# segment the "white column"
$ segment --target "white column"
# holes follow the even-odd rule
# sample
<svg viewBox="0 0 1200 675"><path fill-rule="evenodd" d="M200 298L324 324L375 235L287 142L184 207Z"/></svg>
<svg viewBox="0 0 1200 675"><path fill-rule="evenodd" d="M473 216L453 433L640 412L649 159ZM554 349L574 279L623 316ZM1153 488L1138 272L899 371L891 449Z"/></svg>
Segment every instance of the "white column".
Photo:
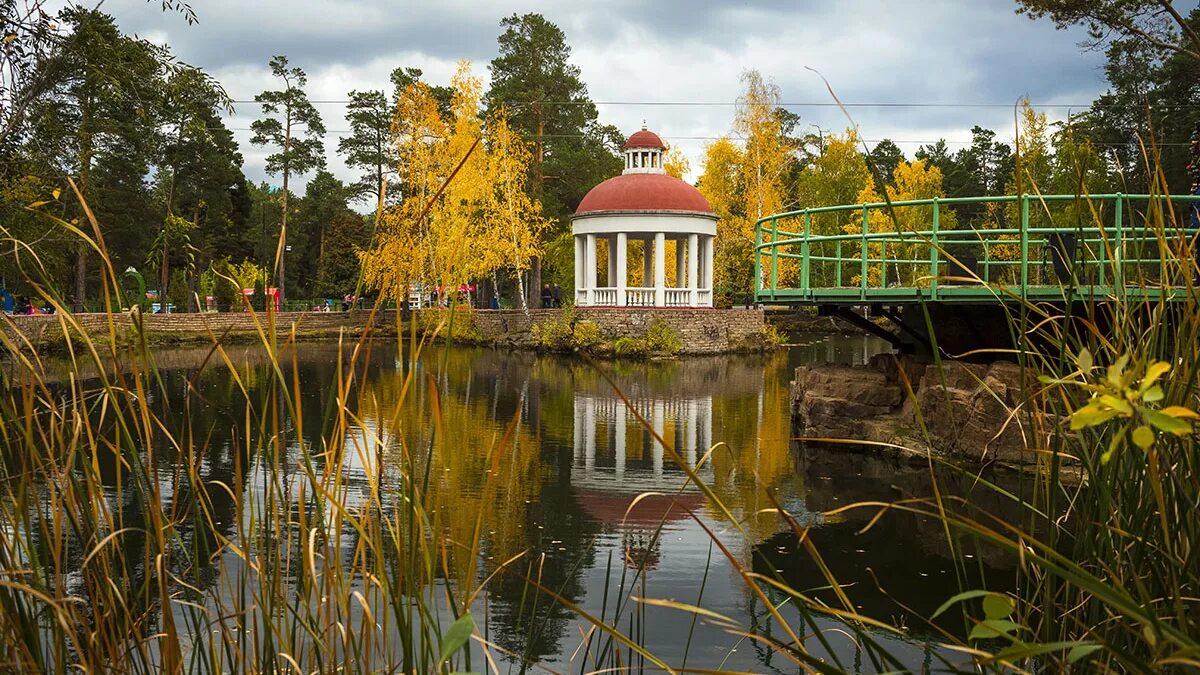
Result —
<svg viewBox="0 0 1200 675"><path fill-rule="evenodd" d="M607 287L613 287L617 286L616 280L617 272L617 261L615 253L617 245L617 235L611 235L607 237L608 247L608 258L607 262L608 272Z"/></svg>
<svg viewBox="0 0 1200 675"><path fill-rule="evenodd" d="M594 290L596 286L597 259L596 250L596 234L587 234L585 238L585 289L586 305L591 305L595 304Z"/></svg>
<svg viewBox="0 0 1200 675"><path fill-rule="evenodd" d="M712 306L712 300L715 294L714 283L714 243L715 237L709 236L706 243L704 259L704 276L705 284L710 290L708 306Z"/></svg>
<svg viewBox="0 0 1200 675"><path fill-rule="evenodd" d="M614 417L615 437L614 445L615 467L616 476L619 480L623 475L625 470L626 456L626 433L627 429L626 416L627 411L625 401L617 399Z"/></svg>
<svg viewBox="0 0 1200 675"><path fill-rule="evenodd" d="M647 288L652 288L654 276L653 265L653 240L645 238L643 248L643 280L642 287Z"/></svg>
<svg viewBox="0 0 1200 675"><path fill-rule="evenodd" d="M687 241L688 252L687 257L687 283L686 287L690 289L689 298L689 304L694 306L699 304L699 295L696 290L700 287L698 277L699 236L696 234L689 234Z"/></svg>
<svg viewBox="0 0 1200 675"><path fill-rule="evenodd" d="M578 235L574 237L575 249L575 287L576 293L574 298L576 303L580 303L580 296L579 292L585 288L586 280L585 246L583 237Z"/></svg>
<svg viewBox="0 0 1200 675"><path fill-rule="evenodd" d="M654 248L654 272L655 306L662 307L665 305L665 234L661 232L655 233Z"/></svg>
<svg viewBox="0 0 1200 675"><path fill-rule="evenodd" d="M628 249L627 234L623 232L616 234L616 248L615 253L617 278L616 276L617 300L617 306L624 306L627 304L626 293L628 275L627 266L627 257ZM612 250L609 255L613 255Z"/></svg>
<svg viewBox="0 0 1200 675"><path fill-rule="evenodd" d="M686 248L684 239L676 239L676 288L687 288L686 272L687 270L686 263Z"/></svg>

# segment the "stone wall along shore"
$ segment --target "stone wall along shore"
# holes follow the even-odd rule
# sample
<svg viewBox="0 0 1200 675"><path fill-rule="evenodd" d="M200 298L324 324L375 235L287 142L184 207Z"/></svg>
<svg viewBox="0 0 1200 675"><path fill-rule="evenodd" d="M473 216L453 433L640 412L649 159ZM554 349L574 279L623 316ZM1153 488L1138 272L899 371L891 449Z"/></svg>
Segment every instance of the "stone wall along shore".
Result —
<svg viewBox="0 0 1200 675"><path fill-rule="evenodd" d="M762 335L765 314L757 309L674 309L588 308L575 310L575 319L596 321L602 334L615 338L621 336L644 337L654 320L662 321L680 337L682 354L709 354L740 351ZM178 313L174 314L145 314L140 317L142 329L151 344L199 343L211 341L210 335L223 336L231 342L257 340L259 334L255 319L265 325L266 313ZM534 326L556 319L566 310L545 309L526 312L518 310L481 310L461 311L459 316L468 316L471 341L533 350L539 347L532 330ZM368 327L370 311L348 312L284 312L275 314L276 331L282 338L293 330L303 338L334 338L341 333L356 337ZM4 331L19 342L27 341L36 349L53 349L64 344L63 317L52 315L3 317L0 321ZM88 337L100 341L108 341L110 318L105 313L73 315L72 319ZM396 314L390 310L377 313L373 330L385 336L395 336ZM127 339L133 330L133 320L130 313L118 313L110 317L119 341ZM445 310L421 310L416 312L418 325L434 325Z"/></svg>
<svg viewBox="0 0 1200 675"><path fill-rule="evenodd" d="M654 321L662 321L680 337L681 345L680 354L709 354L745 351L763 334L764 312L757 309L698 309L674 308L656 309L634 308L575 308L573 316L576 321L590 320L596 322L602 335L611 339L622 336L643 338ZM473 326L487 341L524 348L538 348L538 343L533 333L533 327L557 319L564 310L560 309L529 310L528 316L521 310L474 311L472 315Z"/></svg>

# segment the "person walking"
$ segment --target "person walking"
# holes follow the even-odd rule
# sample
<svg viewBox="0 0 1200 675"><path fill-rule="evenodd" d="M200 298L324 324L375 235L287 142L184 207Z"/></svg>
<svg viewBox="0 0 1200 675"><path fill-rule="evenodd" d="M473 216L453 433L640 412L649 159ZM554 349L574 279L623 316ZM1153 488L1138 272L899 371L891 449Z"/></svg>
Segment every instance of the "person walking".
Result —
<svg viewBox="0 0 1200 675"><path fill-rule="evenodd" d="M552 296L552 292L549 284L544 284L541 293L541 304L543 308L548 308L552 306L553 299Z"/></svg>
<svg viewBox="0 0 1200 675"><path fill-rule="evenodd" d="M562 308L562 290L559 284L555 283L551 290L552 306L556 308Z"/></svg>

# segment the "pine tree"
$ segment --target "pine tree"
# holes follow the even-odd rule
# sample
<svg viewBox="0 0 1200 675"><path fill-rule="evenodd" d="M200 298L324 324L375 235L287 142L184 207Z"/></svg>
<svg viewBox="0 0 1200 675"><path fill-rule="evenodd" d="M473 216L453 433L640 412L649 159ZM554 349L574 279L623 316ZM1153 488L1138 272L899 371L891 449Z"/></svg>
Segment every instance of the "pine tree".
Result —
<svg viewBox="0 0 1200 675"><path fill-rule="evenodd" d="M288 217L289 184L292 173L301 174L325 166L323 139L325 131L320 115L308 99L303 89L307 81L304 71L296 67L288 68L288 59L280 54L270 61L273 76L282 81L284 89L263 91L254 99L260 103L265 117L252 123L252 144L275 147L277 151L267 157L266 170L270 175L282 175L281 218L278 242L275 255L274 274L278 284L281 302L285 296L285 259Z"/></svg>

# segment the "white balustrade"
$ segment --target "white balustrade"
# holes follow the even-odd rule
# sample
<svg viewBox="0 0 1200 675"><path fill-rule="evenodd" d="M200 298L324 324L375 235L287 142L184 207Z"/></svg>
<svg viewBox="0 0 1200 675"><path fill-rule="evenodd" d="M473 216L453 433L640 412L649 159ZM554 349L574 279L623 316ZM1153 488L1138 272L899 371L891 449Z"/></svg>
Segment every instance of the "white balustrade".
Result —
<svg viewBox="0 0 1200 675"><path fill-rule="evenodd" d="M618 289L609 287L602 287L593 289L593 300L592 304L595 306L616 306L618 303Z"/></svg>
<svg viewBox="0 0 1200 675"><path fill-rule="evenodd" d="M682 288L665 288L665 306L670 307L688 307L692 305L691 297L692 289Z"/></svg>
<svg viewBox="0 0 1200 675"><path fill-rule="evenodd" d="M711 307L713 302L712 291L711 289L699 289L696 291L697 295L697 304L704 307Z"/></svg>
<svg viewBox="0 0 1200 675"><path fill-rule="evenodd" d="M655 288L626 288L626 305L631 306L640 307L655 306Z"/></svg>

